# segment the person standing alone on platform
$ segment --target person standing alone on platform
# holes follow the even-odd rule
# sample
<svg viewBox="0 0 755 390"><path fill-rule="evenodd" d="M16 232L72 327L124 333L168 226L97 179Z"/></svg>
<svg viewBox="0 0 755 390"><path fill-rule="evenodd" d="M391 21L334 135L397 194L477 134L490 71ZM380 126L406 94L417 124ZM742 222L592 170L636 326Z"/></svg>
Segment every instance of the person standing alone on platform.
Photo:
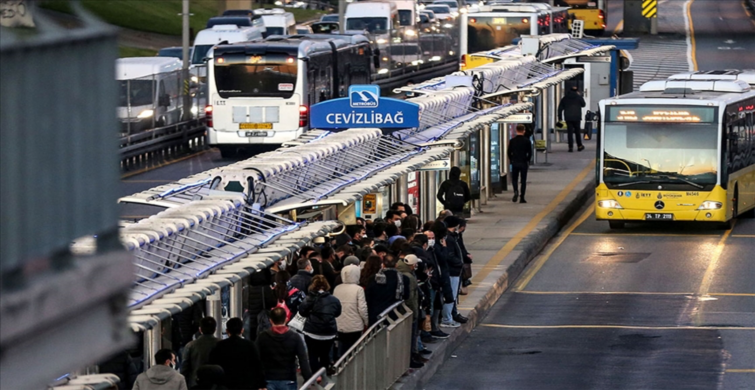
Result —
<svg viewBox="0 0 755 390"><path fill-rule="evenodd" d="M527 203L525 199L526 185L529 162L532 156L532 145L530 139L524 135L525 131L525 125L519 124L516 128L517 135L509 142L507 154L512 167L511 171L512 175L512 186L514 191L513 202ZM521 183L519 186L519 179L521 176Z"/></svg>
<svg viewBox="0 0 755 390"><path fill-rule="evenodd" d="M575 136L578 147L578 151L584 150L582 143L580 132L580 126L582 114L582 108L586 106L584 98L580 95L576 86L573 86L565 95L561 100L558 107L558 121L565 120L567 125L568 141L568 151L573 153L573 146L574 138Z"/></svg>
<svg viewBox="0 0 755 390"><path fill-rule="evenodd" d="M449 179L443 182L440 187L437 194L437 199L443 204L445 209L452 211L455 215L459 215L463 212L464 206L471 198L468 184L460 179L461 171L459 167L451 167L449 175Z"/></svg>

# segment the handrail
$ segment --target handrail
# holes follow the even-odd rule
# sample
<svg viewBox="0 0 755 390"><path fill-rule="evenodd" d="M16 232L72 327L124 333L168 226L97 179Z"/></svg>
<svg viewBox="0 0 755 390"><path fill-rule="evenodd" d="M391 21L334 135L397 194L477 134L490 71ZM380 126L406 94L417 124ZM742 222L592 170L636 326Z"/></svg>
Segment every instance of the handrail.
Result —
<svg viewBox="0 0 755 390"><path fill-rule="evenodd" d="M304 383L298 388L303 389L307 389L311 386L316 384L317 378L318 378L326 374L326 367L322 367L322 368L313 374L311 378Z"/></svg>

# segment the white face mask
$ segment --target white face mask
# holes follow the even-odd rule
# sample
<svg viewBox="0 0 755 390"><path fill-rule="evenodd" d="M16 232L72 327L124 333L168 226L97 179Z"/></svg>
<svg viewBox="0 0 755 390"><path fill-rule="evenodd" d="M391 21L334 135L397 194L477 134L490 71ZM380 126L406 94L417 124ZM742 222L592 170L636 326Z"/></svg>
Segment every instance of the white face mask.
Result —
<svg viewBox="0 0 755 390"><path fill-rule="evenodd" d="M394 223L396 227L400 228L401 226L401 220L395 220Z"/></svg>
<svg viewBox="0 0 755 390"><path fill-rule="evenodd" d="M430 247L434 246L435 242L435 239L429 239L428 242L428 247Z"/></svg>

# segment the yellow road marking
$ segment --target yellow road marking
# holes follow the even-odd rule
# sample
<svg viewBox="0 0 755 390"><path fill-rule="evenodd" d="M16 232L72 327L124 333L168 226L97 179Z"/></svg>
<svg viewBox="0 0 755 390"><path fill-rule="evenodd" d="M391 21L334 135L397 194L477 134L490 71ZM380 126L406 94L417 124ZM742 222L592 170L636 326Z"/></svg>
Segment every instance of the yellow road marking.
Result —
<svg viewBox="0 0 755 390"><path fill-rule="evenodd" d="M542 254L536 259L532 266L527 271L518 281L513 291L523 291L534 276L542 267L545 264L552 254L565 240L573 231L578 226L586 220L588 216L592 215L594 212L595 206L594 203L589 207L587 208L579 218L570 225L568 227L560 237Z"/></svg>
<svg viewBox="0 0 755 390"><path fill-rule="evenodd" d="M725 296L744 297L755 297L755 293L709 293L710 296Z"/></svg>
<svg viewBox="0 0 755 390"><path fill-rule="evenodd" d="M138 171L130 172L121 176L121 180L154 170L160 168L179 162L207 153L209 149L204 150L197 153L188 155L186 156L150 167L139 170Z"/></svg>
<svg viewBox="0 0 755 390"><path fill-rule="evenodd" d="M755 373L755 369L726 369L725 372L728 373Z"/></svg>
<svg viewBox="0 0 755 390"><path fill-rule="evenodd" d="M620 33L618 32L623 32L623 30L624 20L622 19L617 25L613 33L614 35Z"/></svg>
<svg viewBox="0 0 755 390"><path fill-rule="evenodd" d="M533 231L542 220L559 205L584 178L594 169L595 159L591 159L593 160L582 170L578 176L557 195L555 199L551 202L538 214L520 231L506 243L472 279L475 284L469 288L469 294L459 301L463 303L470 294L476 290L476 286L490 274L503 260L529 233Z"/></svg>
<svg viewBox="0 0 755 390"><path fill-rule="evenodd" d="M691 7L694 0L690 0L687 6L686 12L689 22L690 33L691 55L691 60L693 64L693 71L698 71L698 65L696 59L696 46L695 42L693 22L691 14Z"/></svg>
<svg viewBox="0 0 755 390"><path fill-rule="evenodd" d="M588 294L599 295L667 295L694 295L694 293L688 292L617 292L608 292L600 291L602 292L584 291L534 291L529 290L525 291L517 291L517 293L522 294L532 294L547 295L551 294L556 295L582 294L584 295Z"/></svg>
<svg viewBox="0 0 755 390"><path fill-rule="evenodd" d="M720 234L675 234L653 233L582 233L578 232L576 233L572 233L572 235L579 236L610 236L614 237L629 236L638 236L661 237L720 237Z"/></svg>
<svg viewBox="0 0 755 390"><path fill-rule="evenodd" d="M755 330L755 327L727 327L705 326L642 326L620 325L582 325L578 324L566 325L516 325L494 324L486 324L485 323L478 325L485 327L516 329L625 329L648 330L723 330L743 330L750 331Z"/></svg>
<svg viewBox="0 0 755 390"><path fill-rule="evenodd" d="M732 230L730 229L725 232L719 241L714 250L710 258L711 259L708 267L704 275L698 294L701 296L707 296L709 292L712 281L721 255L725 247L725 242Z"/></svg>

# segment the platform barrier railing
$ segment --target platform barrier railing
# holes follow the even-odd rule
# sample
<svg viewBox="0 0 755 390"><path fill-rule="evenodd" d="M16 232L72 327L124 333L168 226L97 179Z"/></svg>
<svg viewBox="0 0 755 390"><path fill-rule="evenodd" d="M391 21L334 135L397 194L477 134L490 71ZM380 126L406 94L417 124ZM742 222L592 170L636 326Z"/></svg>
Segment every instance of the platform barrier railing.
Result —
<svg viewBox="0 0 755 390"><path fill-rule="evenodd" d="M362 336L333 366L335 374L328 378L325 367L317 372L299 388L303 390L324 388L340 390L359 389L366 389L373 390L389 388L408 369L411 357L412 311L401 301L394 304L379 315L378 321L369 328ZM317 384L318 377L322 378L321 384Z"/></svg>

